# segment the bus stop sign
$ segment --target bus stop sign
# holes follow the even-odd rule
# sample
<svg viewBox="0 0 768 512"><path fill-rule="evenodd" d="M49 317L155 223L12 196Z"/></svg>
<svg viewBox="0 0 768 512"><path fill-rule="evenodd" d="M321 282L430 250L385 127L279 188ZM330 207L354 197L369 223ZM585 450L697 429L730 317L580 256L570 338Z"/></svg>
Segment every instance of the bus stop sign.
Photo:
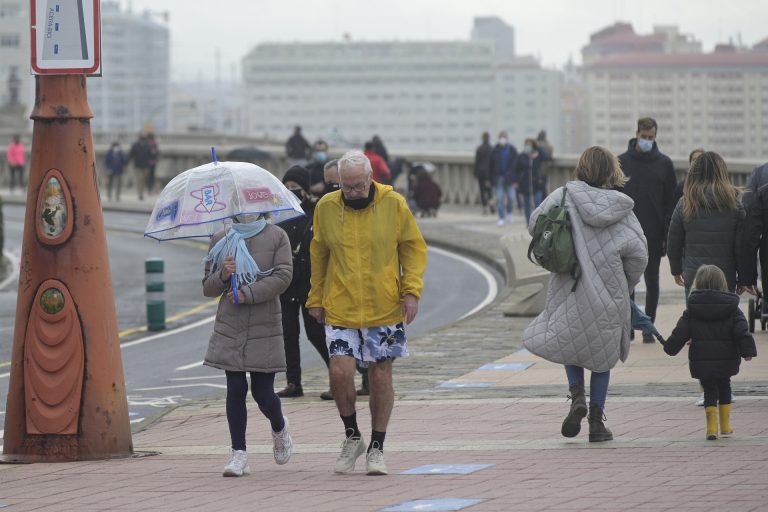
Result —
<svg viewBox="0 0 768 512"><path fill-rule="evenodd" d="M101 53L99 0L31 0L31 65L33 74L85 74L98 77L101 73Z"/></svg>

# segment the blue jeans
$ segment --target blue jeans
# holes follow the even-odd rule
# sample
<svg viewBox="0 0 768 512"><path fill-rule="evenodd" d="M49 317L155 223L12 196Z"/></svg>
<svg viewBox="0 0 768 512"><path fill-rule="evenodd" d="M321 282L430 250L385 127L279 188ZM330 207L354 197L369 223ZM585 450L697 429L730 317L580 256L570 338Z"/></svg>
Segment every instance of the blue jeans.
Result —
<svg viewBox="0 0 768 512"><path fill-rule="evenodd" d="M512 214L514 210L516 202L516 193L515 188L511 185L505 185L505 177L498 177L496 187L496 207L499 219L504 220L507 214Z"/></svg>
<svg viewBox="0 0 768 512"><path fill-rule="evenodd" d="M590 405L596 405L603 411L607 394L610 377L610 371L604 372L591 372L590 385ZM573 365L565 365L565 369L570 387L584 384L584 368Z"/></svg>
<svg viewBox="0 0 768 512"><path fill-rule="evenodd" d="M534 191L533 194L533 204L531 204L531 198L530 194L526 192L523 196L523 206L525 214L526 222L529 222L532 211L535 208L542 202L543 198L543 191Z"/></svg>

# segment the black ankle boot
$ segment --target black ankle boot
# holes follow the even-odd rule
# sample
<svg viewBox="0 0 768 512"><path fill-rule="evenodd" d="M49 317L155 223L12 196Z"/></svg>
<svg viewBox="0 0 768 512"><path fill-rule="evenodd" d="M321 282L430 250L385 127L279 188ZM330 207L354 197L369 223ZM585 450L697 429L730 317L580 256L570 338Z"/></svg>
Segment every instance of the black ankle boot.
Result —
<svg viewBox="0 0 768 512"><path fill-rule="evenodd" d="M561 430L561 434L565 437L573 438L580 432L581 422L588 412L586 402L584 384L569 388L569 397L572 402L569 412L562 424Z"/></svg>
<svg viewBox="0 0 768 512"><path fill-rule="evenodd" d="M601 442L613 440L612 432L605 426L603 422L605 418L603 410L599 407L591 403L589 411L589 416L588 420L589 424L589 442Z"/></svg>

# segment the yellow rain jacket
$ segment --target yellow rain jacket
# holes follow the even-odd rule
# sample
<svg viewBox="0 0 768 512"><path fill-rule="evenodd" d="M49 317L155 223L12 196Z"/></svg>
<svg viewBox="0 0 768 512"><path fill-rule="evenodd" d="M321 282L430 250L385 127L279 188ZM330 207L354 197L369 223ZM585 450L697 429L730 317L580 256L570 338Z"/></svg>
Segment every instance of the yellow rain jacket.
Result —
<svg viewBox="0 0 768 512"><path fill-rule="evenodd" d="M389 186L373 182L376 189L373 200L365 209L356 210L344 205L341 190L326 194L316 205L313 224L314 236L310 247L311 259L311 288L306 304L307 308L324 307L327 324L348 328L360 328L396 324L403 321L402 302L406 293L420 298L423 287L423 275L426 267L427 251L425 242L404 197Z"/></svg>

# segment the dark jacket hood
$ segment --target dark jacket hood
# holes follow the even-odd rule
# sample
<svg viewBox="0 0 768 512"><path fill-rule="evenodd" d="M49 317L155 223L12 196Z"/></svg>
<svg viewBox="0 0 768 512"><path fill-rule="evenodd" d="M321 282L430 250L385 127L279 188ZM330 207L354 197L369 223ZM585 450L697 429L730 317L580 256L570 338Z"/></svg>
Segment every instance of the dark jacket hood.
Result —
<svg viewBox="0 0 768 512"><path fill-rule="evenodd" d="M692 317L701 320L722 320L731 317L735 312L739 305L739 296L734 293L712 290L692 290L689 296L688 303L688 309Z"/></svg>

